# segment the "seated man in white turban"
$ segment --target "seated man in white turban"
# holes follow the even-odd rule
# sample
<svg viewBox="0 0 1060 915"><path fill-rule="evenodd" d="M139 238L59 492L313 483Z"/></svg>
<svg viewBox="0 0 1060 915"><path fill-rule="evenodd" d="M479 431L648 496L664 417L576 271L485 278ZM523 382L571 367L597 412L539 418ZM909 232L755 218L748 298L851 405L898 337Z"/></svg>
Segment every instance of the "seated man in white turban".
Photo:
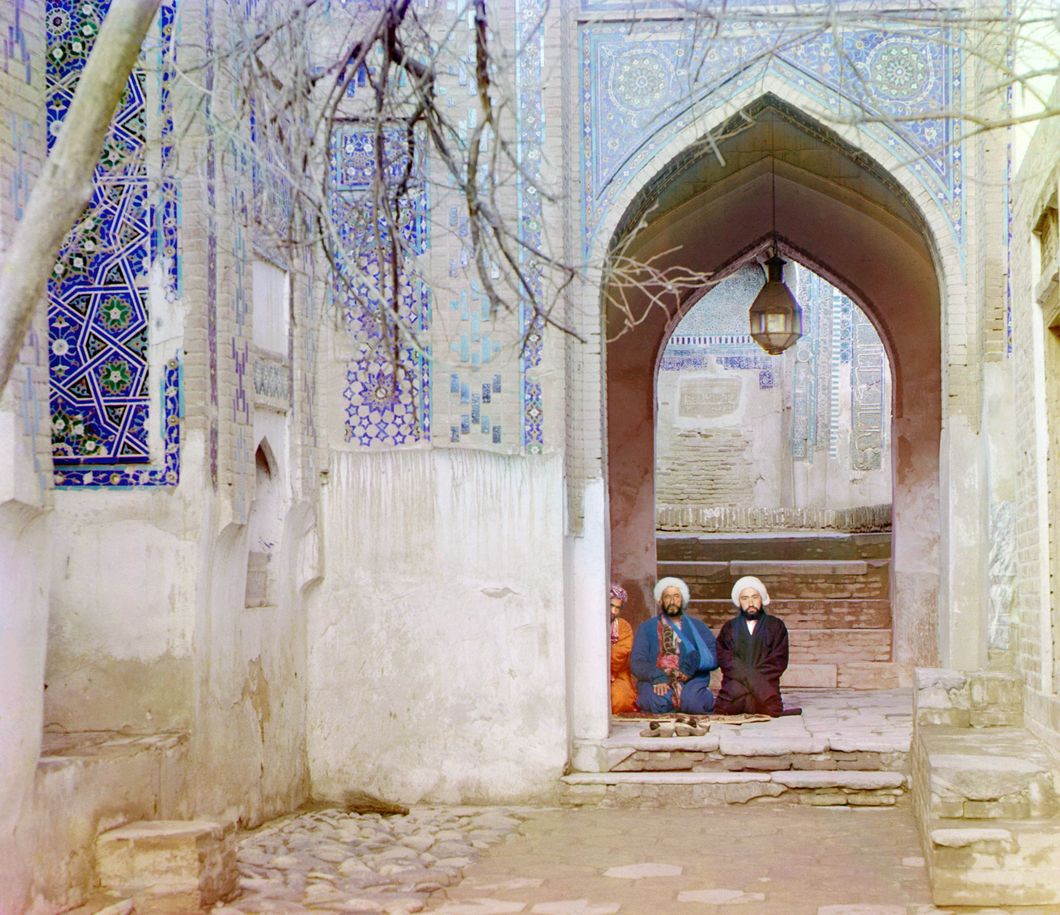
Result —
<svg viewBox="0 0 1060 915"><path fill-rule="evenodd" d="M774 717L799 714L801 710L796 708L784 709L780 689L780 679L788 665L788 634L785 624L778 618L765 612L770 600L767 590L758 578L748 576L738 579L732 590L732 600L739 613L723 625L717 641L718 657L723 677L715 708L719 714L765 714Z"/></svg>
<svg viewBox="0 0 1060 915"><path fill-rule="evenodd" d="M657 715L677 711L695 714L710 713L714 705L714 697L709 688L710 671L717 667L715 637L704 623L682 613L691 598L687 583L677 578L662 578L653 589L659 614L639 625L635 637L629 666L637 680L637 703L641 711Z"/></svg>

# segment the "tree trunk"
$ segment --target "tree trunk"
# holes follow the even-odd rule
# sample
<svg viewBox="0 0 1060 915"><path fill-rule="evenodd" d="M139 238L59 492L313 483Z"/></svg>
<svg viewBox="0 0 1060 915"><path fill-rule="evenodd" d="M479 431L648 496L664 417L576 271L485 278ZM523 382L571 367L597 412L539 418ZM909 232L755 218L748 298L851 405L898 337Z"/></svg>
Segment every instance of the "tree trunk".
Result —
<svg viewBox="0 0 1060 915"><path fill-rule="evenodd" d="M63 241L91 198L94 168L99 158L107 131L147 32L160 4L160 0L114 0L105 18L77 86L59 136L33 188L22 218L17 226L0 270L0 395L4 391L19 354L34 311L43 296Z"/></svg>

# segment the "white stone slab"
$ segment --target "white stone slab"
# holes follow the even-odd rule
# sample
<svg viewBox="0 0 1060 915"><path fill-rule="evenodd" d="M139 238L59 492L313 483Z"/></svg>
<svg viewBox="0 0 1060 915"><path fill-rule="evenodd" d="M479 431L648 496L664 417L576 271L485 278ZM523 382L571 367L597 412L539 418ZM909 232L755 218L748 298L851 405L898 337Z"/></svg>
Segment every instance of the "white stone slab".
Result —
<svg viewBox="0 0 1060 915"><path fill-rule="evenodd" d="M780 756L794 753L803 754L816 754L825 752L829 745L826 738L808 735L803 730L801 733L781 734L756 733L752 734L725 734L721 736L720 751L725 755L758 756Z"/></svg>
<svg viewBox="0 0 1060 915"><path fill-rule="evenodd" d="M714 905L729 904L735 904L764 901L766 897L764 893L746 893L742 890L717 888L713 889L681 891L677 898L679 902L701 903Z"/></svg>
<svg viewBox="0 0 1060 915"><path fill-rule="evenodd" d="M451 915L506 915L525 911L526 903L509 902L488 898L479 898L457 902L448 902L434 911Z"/></svg>
<svg viewBox="0 0 1060 915"><path fill-rule="evenodd" d="M590 903L588 899L578 899L535 904L531 911L533 913L540 913L540 915L613 915L619 911L621 907L618 903Z"/></svg>
<svg viewBox="0 0 1060 915"><path fill-rule="evenodd" d="M905 775L897 772L850 770L846 771L785 771L772 773L772 780L789 788L826 788L830 787L847 788L858 790L869 790L902 787L905 783Z"/></svg>
<svg viewBox="0 0 1060 915"><path fill-rule="evenodd" d="M604 871L603 876L624 879L637 879L663 877L673 877L680 876L683 872L683 868L677 865L653 862L645 862L636 864L613 867Z"/></svg>
<svg viewBox="0 0 1060 915"><path fill-rule="evenodd" d="M818 915L907 915L907 909L905 905L869 904L842 904L818 907Z"/></svg>
<svg viewBox="0 0 1060 915"><path fill-rule="evenodd" d="M482 882L474 880L468 880L463 885L486 892L507 891L536 888L541 886L544 882L543 878L514 878L510 880L495 882Z"/></svg>
<svg viewBox="0 0 1060 915"><path fill-rule="evenodd" d="M681 785L734 784L748 782L770 782L770 774L766 772L686 772L651 771L645 772L573 773L561 778L564 783L572 785L617 785L624 784Z"/></svg>
<svg viewBox="0 0 1060 915"><path fill-rule="evenodd" d="M839 752L873 752L877 753L908 752L910 748L911 736L903 732L892 737L880 735L870 735L862 736L843 734L828 735L827 739L830 749Z"/></svg>
<svg viewBox="0 0 1060 915"><path fill-rule="evenodd" d="M1011 841L1012 835L1009 830L1001 828L939 828L931 831L930 836L933 845L954 848L963 848L978 842L991 841Z"/></svg>

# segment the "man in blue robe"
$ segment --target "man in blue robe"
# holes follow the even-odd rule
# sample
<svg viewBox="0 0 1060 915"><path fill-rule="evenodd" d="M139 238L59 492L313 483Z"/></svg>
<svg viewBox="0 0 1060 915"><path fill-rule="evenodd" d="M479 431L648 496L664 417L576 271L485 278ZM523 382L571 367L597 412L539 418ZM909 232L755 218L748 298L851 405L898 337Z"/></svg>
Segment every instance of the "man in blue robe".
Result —
<svg viewBox="0 0 1060 915"><path fill-rule="evenodd" d="M687 584L680 579L667 577L660 580L653 590L659 612L657 616L642 623L637 629L630 661L631 670L637 681L637 702L641 711L657 714L679 711L694 714L707 714L714 708L714 697L709 688L710 671L718 666L715 636L705 624L683 614L691 596Z"/></svg>

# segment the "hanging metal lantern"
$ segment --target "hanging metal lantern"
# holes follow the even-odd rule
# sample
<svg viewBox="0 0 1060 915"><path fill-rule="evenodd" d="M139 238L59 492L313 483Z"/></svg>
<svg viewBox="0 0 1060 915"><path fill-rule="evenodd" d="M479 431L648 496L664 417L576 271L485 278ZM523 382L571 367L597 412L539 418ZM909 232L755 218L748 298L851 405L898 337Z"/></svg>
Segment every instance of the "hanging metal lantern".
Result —
<svg viewBox="0 0 1060 915"><path fill-rule="evenodd" d="M767 281L752 304L749 313L751 337L770 355L779 355L791 346L802 336L803 330L802 310L795 298L783 281L783 268L785 261L775 254L766 261Z"/></svg>

